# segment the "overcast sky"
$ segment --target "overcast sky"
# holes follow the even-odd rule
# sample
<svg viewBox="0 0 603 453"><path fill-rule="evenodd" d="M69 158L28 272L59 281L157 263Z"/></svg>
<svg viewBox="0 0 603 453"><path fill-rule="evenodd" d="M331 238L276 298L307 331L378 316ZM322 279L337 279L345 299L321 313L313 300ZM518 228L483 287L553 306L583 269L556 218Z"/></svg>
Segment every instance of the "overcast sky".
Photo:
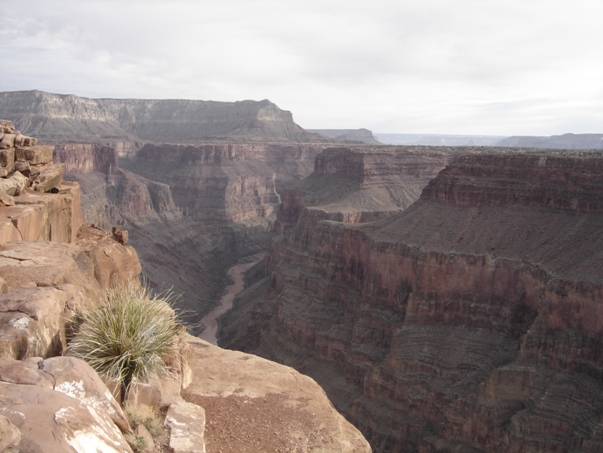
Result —
<svg viewBox="0 0 603 453"><path fill-rule="evenodd" d="M269 99L294 115L294 120L304 128L368 128L376 132L512 135L549 135L567 133L603 133L603 0L163 0L0 0L0 91L38 90L96 98L176 98L224 101Z"/></svg>

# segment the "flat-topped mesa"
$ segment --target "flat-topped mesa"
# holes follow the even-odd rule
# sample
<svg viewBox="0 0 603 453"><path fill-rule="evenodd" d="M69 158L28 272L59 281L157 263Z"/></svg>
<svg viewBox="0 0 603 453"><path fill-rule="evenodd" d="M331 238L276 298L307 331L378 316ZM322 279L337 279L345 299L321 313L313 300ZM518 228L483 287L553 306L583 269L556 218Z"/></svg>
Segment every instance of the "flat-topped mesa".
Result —
<svg viewBox="0 0 603 453"><path fill-rule="evenodd" d="M329 140L307 132L293 122L292 114L279 108L269 100L253 101L223 102L192 100L95 99L91 99L70 95L63 95L34 91L0 92L0 117L11 117L23 130L47 141L56 142L76 141L80 142L113 141L125 143L138 141L168 143L196 143L209 140L234 140L288 142L324 142Z"/></svg>
<svg viewBox="0 0 603 453"><path fill-rule="evenodd" d="M277 231L285 224L294 224L305 207L313 211L321 211L324 215L306 212L305 215L317 215L321 218L348 223L360 223L375 220L392 214L406 208L416 201L425 185L449 162L453 155L453 151L445 149L437 150L428 150L415 147L377 147L359 146L357 147L339 147L327 148L316 157L313 173L297 185L296 189L284 193L277 223Z"/></svg>
<svg viewBox="0 0 603 453"><path fill-rule="evenodd" d="M558 209L579 213L603 211L603 193L601 189L601 175L603 171L603 152L580 153L572 152L561 153L544 151L527 154L509 153L496 154L462 155L456 158L454 164L449 167L427 186L423 196L442 202L458 206L478 206L482 205L501 206L520 205Z"/></svg>
<svg viewBox="0 0 603 453"><path fill-rule="evenodd" d="M341 174L364 182L372 178L381 178L393 175L402 175L415 178L433 178L441 169L441 162L448 163L451 158L457 151L450 148L438 148L427 149L419 147L392 147L388 146L378 147L358 146L356 147L333 147L327 148L315 159L314 173L326 175L331 174Z"/></svg>

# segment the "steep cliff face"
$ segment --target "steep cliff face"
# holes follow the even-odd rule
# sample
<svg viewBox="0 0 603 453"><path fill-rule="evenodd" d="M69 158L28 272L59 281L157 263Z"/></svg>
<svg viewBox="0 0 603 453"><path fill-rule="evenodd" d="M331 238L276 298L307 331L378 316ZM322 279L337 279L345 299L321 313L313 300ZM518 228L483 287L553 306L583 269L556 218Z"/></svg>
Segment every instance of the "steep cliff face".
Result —
<svg viewBox="0 0 603 453"><path fill-rule="evenodd" d="M170 143L190 143L220 138L253 140L292 141L298 142L321 141L314 135L306 132L293 122L291 113L280 109L268 100L256 101L222 102L187 100L90 99L71 95L63 95L34 91L0 92L0 118L11 118L20 130L46 141L63 142L69 141L86 142L102 140L120 142L126 150L134 142L140 141Z"/></svg>
<svg viewBox="0 0 603 453"><path fill-rule="evenodd" d="M540 153L490 153L459 156L426 187L420 199L406 210L373 223L355 224L325 220L311 214L322 207L286 210L284 234L273 242L267 267L268 277L256 283L241 297L231 318L233 325L225 328L221 344L251 351L296 367L317 379L335 403L365 435L377 451L469 451L482 452L573 451L600 452L603 444L602 326L603 306L603 223L601 166L603 158L600 154Z"/></svg>
<svg viewBox="0 0 603 453"><path fill-rule="evenodd" d="M87 222L98 224L108 230L112 225L125 222L126 218L135 218L173 214L177 216L178 212L172 198L170 189L168 185L149 180L119 167L117 150L115 146L96 144L69 144L56 146L53 158L55 162L64 164L66 169L66 178L79 182L82 188L83 196L82 202Z"/></svg>
<svg viewBox="0 0 603 453"><path fill-rule="evenodd" d="M85 361L63 355L73 329L72 320L113 283L139 279L141 267L135 250L96 227L80 226L81 218L76 183L65 183L55 192L45 194L27 189L15 196L15 206L0 206L0 218L14 221L23 236L20 241L6 242L7 238L0 235L0 450L5 451L34 451L51 453L69 451L132 451L124 435L135 428L101 377ZM257 447L257 451L277 451L284 447L298 451L369 452L370 447L359 431L338 414L315 381L291 369L254 356L220 349L182 332L173 344L173 353L164 358L170 371L168 377L132 383L127 400L134 405L150 405L165 412L164 437L147 440L145 451L205 451L206 442L213 450L235 452ZM49 209L48 197L57 198L63 207L61 223L44 211ZM33 206L43 214L33 218L24 211L9 209ZM37 235L52 230L51 237ZM79 231L75 239L70 235L74 229ZM207 413L200 404L208 407Z"/></svg>
<svg viewBox="0 0 603 453"><path fill-rule="evenodd" d="M315 154L321 149L320 145L241 144L209 144L194 146L160 145L147 144L139 150L136 157L118 160L118 150L113 146L72 144L57 145L54 160L65 164L67 178L80 182L83 194L82 203L85 220L108 229L114 225L120 225L129 231L130 242L138 249L145 275L155 287L171 287L176 294L182 294L178 307L190 313L192 322L198 321L219 299L225 269L242 256L267 249L279 199L278 193L298 179L311 172Z"/></svg>

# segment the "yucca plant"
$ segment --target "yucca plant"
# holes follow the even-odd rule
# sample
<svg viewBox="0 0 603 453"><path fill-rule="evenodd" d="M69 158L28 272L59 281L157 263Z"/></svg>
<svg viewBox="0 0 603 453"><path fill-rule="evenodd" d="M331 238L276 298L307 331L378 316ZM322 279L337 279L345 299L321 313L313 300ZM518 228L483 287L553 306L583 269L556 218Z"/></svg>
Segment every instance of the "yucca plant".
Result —
<svg viewBox="0 0 603 453"><path fill-rule="evenodd" d="M168 294L152 295L149 289L135 281L123 284L116 284L105 291L100 301L79 317L81 323L77 332L67 348L67 354L83 359L103 377L118 382L121 390L122 404L126 399L127 392L134 379L146 381L153 376L166 373L168 369L162 357L170 351L175 338L180 331L181 327L170 304L173 298Z"/></svg>

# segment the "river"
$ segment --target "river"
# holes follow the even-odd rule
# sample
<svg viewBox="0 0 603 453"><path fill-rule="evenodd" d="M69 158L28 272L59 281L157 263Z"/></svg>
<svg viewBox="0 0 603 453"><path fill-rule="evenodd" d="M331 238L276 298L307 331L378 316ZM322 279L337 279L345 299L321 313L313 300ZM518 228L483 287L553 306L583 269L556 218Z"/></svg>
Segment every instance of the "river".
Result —
<svg viewBox="0 0 603 453"><path fill-rule="evenodd" d="M207 327L198 337L217 346L217 333L218 327L217 318L232 308L233 302L236 295L243 290L244 286L243 277L246 271L259 262L267 253L263 252L249 257L249 261L238 263L228 269L227 274L233 282L225 288L225 292L221 297L219 305L200 320Z"/></svg>

